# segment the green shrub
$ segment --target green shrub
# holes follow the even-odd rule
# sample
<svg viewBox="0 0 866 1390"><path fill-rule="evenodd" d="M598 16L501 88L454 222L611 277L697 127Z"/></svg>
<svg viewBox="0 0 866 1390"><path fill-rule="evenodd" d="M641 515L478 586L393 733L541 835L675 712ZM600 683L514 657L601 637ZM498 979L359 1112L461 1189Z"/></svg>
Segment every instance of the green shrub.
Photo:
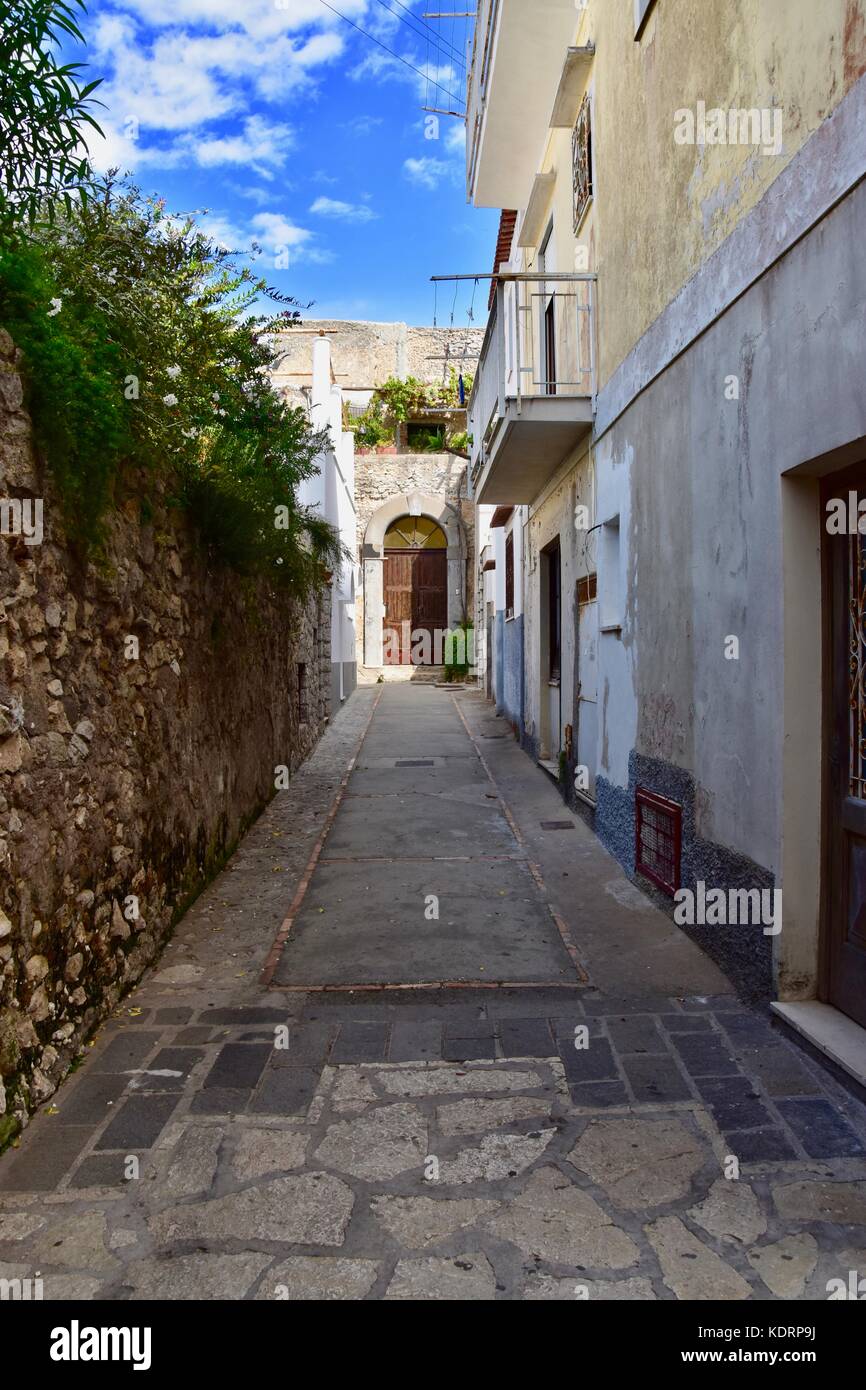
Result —
<svg viewBox="0 0 866 1390"><path fill-rule="evenodd" d="M471 668L472 642L474 626L471 620L466 620L458 625L457 629L446 632L445 636L443 657L444 677L447 682L464 680Z"/></svg>
<svg viewBox="0 0 866 1390"><path fill-rule="evenodd" d="M210 241L190 218L176 219L167 214L162 200L142 198L135 186L108 183L101 196L15 236L0 232L0 321L22 350L25 382L37 442L57 480L72 536L86 550L100 540L100 521L128 467L163 478L178 503L190 509L206 545L245 573L263 572L301 589L338 561L341 549L330 527L298 506L297 485L316 471L316 457L327 441L312 432L304 414L277 395L271 384L273 316L251 314L261 295L294 306ZM279 320L298 318L298 308L285 308Z"/></svg>
<svg viewBox="0 0 866 1390"><path fill-rule="evenodd" d="M394 425L386 420L384 410L380 402L374 398L364 413L351 426L355 434L355 443L357 448L371 450L385 444L394 443Z"/></svg>
<svg viewBox="0 0 866 1390"><path fill-rule="evenodd" d="M72 293L61 284L43 249L33 243L0 247L0 320L22 352L28 409L32 417L36 443L49 462L69 514L72 533L87 546L97 538L99 518L108 503L118 460L132 456L135 450L131 417L122 395L123 366L119 345L111 340L107 318L82 293Z"/></svg>

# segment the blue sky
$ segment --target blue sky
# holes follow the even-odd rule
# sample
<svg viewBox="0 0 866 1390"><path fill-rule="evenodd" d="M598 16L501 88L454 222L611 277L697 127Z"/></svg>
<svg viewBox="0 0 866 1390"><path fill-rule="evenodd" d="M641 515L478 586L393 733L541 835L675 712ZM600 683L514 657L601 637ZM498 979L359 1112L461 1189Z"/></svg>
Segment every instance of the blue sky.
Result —
<svg viewBox="0 0 866 1390"><path fill-rule="evenodd" d="M346 317L433 323L434 300L429 275L490 270L498 215L465 202L463 122L444 116L426 126L422 105L464 109L467 20L422 21L423 12L472 9L462 1L332 0L340 18L321 0L90 0L83 24L90 75L105 79L98 93L106 108L96 113L106 138L89 142L97 166L128 168L144 191L163 194L173 211L208 210L202 220L217 239L235 250L261 243L260 272L280 289L314 305L308 317ZM465 325L472 295L472 283L459 286L453 322ZM455 287L439 286L438 323L448 326ZM486 284L475 292L475 325L483 324L486 312ZM394 56L352 27L346 18L376 37Z"/></svg>

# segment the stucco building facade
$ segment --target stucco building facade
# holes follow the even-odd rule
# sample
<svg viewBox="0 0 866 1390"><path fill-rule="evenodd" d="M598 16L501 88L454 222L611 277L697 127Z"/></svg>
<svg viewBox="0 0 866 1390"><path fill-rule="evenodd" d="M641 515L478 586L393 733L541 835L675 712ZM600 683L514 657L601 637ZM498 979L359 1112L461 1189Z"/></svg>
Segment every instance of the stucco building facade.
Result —
<svg viewBox="0 0 866 1390"><path fill-rule="evenodd" d="M569 0L482 0L468 91L467 176L471 201L505 209L493 307L470 411L480 552L491 566L477 586L493 645L488 660L493 695L524 741L635 879L673 899L680 890L782 891L780 922L708 921L702 941L746 987L771 994L788 1022L866 1076L866 890L862 765L863 561L857 534L827 535L827 501L866 486L866 401L861 385L866 322L866 269L857 247L866 169L866 8L856 0L708 5L701 0L589 0L577 7Z"/></svg>

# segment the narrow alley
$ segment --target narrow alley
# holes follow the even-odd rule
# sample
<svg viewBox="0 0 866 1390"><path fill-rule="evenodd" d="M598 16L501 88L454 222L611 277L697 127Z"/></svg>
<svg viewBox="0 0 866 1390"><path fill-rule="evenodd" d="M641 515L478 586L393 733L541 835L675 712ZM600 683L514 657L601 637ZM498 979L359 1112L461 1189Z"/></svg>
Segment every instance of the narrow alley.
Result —
<svg viewBox="0 0 866 1390"><path fill-rule="evenodd" d="M91 1043L83 1063L0 1163L0 1277L40 1275L46 1299L820 1300L866 1261L866 1109L759 1011L748 1010L707 956L639 891L518 746L481 694L409 682L359 687L313 752L180 924L159 962Z"/></svg>

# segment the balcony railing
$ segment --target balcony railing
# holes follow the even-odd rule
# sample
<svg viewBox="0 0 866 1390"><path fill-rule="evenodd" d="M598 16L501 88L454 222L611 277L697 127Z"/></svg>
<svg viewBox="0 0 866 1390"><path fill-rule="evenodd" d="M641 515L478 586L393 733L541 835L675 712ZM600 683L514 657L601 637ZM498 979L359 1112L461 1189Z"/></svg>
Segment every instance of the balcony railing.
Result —
<svg viewBox="0 0 866 1390"><path fill-rule="evenodd" d="M561 442L563 454L591 427L595 390L595 274L503 273L497 279L495 303L488 324L469 405L470 428L472 435L472 490L503 450L506 457L517 447L540 450L547 459L555 454ZM503 500L514 503L525 499L514 495Z"/></svg>

